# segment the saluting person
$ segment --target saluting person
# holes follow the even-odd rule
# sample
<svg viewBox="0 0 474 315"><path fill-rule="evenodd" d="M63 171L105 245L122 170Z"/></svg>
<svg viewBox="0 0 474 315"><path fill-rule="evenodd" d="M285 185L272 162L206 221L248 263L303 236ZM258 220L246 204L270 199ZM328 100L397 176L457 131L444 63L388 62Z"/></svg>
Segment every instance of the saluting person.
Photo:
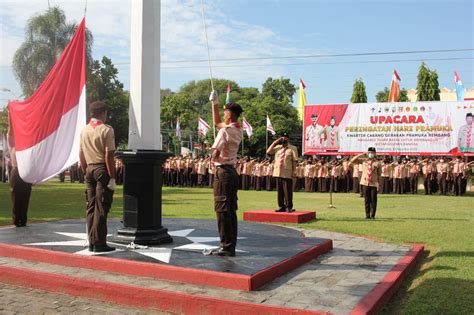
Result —
<svg viewBox="0 0 474 315"><path fill-rule="evenodd" d="M356 156L350 161L350 164L358 160L362 160L363 156L368 157L361 162L362 168L362 174L360 182L361 186L362 186L365 204L366 219L375 219L375 216L377 208L377 194L379 178L381 174L381 167L380 163L376 159L376 151L374 147L369 147L367 153L363 153Z"/></svg>
<svg viewBox="0 0 474 315"><path fill-rule="evenodd" d="M296 168L298 157L297 148L294 146L289 144L289 140L287 134L283 134L282 136L273 142L267 150L267 155L275 155L273 177L275 177L277 182L278 198L278 204L279 208L275 212L293 212L293 178L296 178Z"/></svg>

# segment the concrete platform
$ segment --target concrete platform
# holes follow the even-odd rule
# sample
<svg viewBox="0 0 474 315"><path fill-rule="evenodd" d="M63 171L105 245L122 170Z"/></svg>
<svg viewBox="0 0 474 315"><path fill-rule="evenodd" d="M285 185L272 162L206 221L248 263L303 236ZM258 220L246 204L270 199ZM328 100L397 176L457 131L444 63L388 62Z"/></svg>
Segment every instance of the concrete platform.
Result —
<svg viewBox="0 0 474 315"><path fill-rule="evenodd" d="M295 211L290 213L284 212L276 212L272 210L255 210L253 211L245 211L243 217L245 221L263 222L274 223L302 223L311 221L316 219L316 211Z"/></svg>
<svg viewBox="0 0 474 315"><path fill-rule="evenodd" d="M164 224L175 241L171 244L132 249L120 244L108 243L117 247L115 252L101 253L90 253L88 247L84 220L66 220L48 223L33 224L23 228L8 228L0 229L0 255L67 266L95 269L105 271L168 280L247 291L255 290L290 271L331 250L333 242L328 239L305 237L301 232L288 228L248 222L239 222L239 236L236 257L204 256L202 250L218 247L219 241L215 220L183 219L165 219ZM119 220L112 220L108 223L110 236L121 226Z"/></svg>

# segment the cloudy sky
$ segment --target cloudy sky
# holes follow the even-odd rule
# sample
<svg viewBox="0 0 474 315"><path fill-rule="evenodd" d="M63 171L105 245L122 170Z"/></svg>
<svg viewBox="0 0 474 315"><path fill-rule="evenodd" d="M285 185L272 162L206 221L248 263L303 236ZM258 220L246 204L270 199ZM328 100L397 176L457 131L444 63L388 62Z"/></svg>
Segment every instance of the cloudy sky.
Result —
<svg viewBox="0 0 474 315"><path fill-rule="evenodd" d="M370 0L355 1L343 0L323 1L311 0L204 0L214 77L236 80L241 86L259 87L267 77L288 77L296 84L300 77L306 82L308 103L343 103L349 101L354 80L360 77L366 83L369 101L373 101L375 93L389 85L394 67L402 78L401 86L408 89L416 87L417 70L422 60L439 73L441 86L454 88L452 71L456 68L466 88L474 85L473 63L474 53L474 14L473 1L467 0L390 0L386 1ZM176 90L188 81L208 78L207 53L201 14L201 0L162 0L161 19L161 87ZM130 27L130 0L88 0L86 25L94 35L93 56L98 60L104 55L110 57L119 70L119 77L127 89L129 85ZM7 100L21 95L21 91L12 71L11 64L14 53L24 39L24 27L28 18L48 9L48 0L0 0L0 89L8 89L13 92L0 91L0 106L4 106ZM59 5L65 12L68 20L78 22L82 19L86 0L49 0L49 5ZM467 51L371 55L365 53L447 50L448 49L472 49ZM235 59L229 62L221 59Z"/></svg>

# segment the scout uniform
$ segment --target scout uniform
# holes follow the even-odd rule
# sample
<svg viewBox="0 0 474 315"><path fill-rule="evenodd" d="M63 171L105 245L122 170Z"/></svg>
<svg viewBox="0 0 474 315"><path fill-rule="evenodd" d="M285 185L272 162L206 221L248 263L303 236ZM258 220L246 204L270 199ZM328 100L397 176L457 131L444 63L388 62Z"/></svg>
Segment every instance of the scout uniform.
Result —
<svg viewBox="0 0 474 315"><path fill-rule="evenodd" d="M296 177L296 166L298 158L297 148L295 146L288 144L287 146L277 145L271 150L268 153L275 156L273 175L277 182L278 200L279 211L284 211L291 212L293 211L293 205L292 177Z"/></svg>
<svg viewBox="0 0 474 315"><path fill-rule="evenodd" d="M107 216L111 207L113 199L113 191L107 187L110 179L106 165L106 152L115 151L115 140L114 131L112 127L95 118L91 118L90 122L82 131L80 137L80 152L84 155L87 165L85 178L87 194L87 212L86 216L89 245L90 251L97 251L98 248L105 247L113 251L113 248L107 247L106 243L107 229ZM91 110L104 108L105 104L100 102L95 102L90 105Z"/></svg>
<svg viewBox="0 0 474 315"><path fill-rule="evenodd" d="M365 210L366 218L370 218L374 219L375 217L377 206L377 194L379 178L381 174L381 166L379 162L374 159L368 159L362 163L362 174L360 183L364 192ZM374 150L375 153L375 149L369 147L369 151Z"/></svg>
<svg viewBox="0 0 474 315"><path fill-rule="evenodd" d="M213 188L216 214L220 239L220 248L218 254L231 256L235 256L235 249L237 242L237 218L236 214L237 208L237 194L239 181L235 166L237 159L237 154L242 138L242 133L240 126L236 121L220 129L211 148L220 152L219 156L212 158L216 168ZM236 104L230 104L227 108L238 116L242 111L241 107Z"/></svg>

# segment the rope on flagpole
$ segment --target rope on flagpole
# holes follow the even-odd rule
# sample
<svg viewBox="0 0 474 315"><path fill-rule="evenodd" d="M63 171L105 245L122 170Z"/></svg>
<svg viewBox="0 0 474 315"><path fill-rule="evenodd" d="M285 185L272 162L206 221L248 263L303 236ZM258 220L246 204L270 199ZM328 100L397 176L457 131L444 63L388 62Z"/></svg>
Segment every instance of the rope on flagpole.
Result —
<svg viewBox="0 0 474 315"><path fill-rule="evenodd" d="M211 88L214 92L214 89L212 71L211 61L210 54L208 39L207 30L207 26L205 20L205 16L203 0L201 0L201 9L203 25L205 33L206 44L207 50L209 68L209 72L211 85ZM214 139L216 136L215 123L214 114L212 115L213 119L213 129ZM211 101L211 103L211 108L213 105Z"/></svg>

